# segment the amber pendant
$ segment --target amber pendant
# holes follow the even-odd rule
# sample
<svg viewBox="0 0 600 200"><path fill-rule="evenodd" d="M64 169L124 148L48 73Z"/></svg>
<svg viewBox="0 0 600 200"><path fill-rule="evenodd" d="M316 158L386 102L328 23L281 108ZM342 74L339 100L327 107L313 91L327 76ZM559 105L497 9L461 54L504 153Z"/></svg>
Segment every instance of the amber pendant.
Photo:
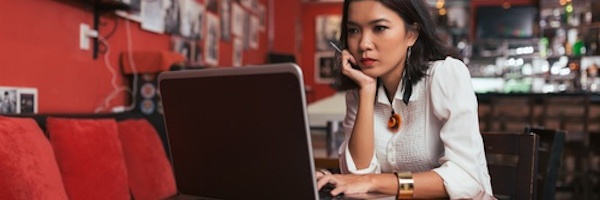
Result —
<svg viewBox="0 0 600 200"><path fill-rule="evenodd" d="M388 128L389 128L394 131L397 131L401 124L401 119L399 115L395 113L392 113L388 121Z"/></svg>

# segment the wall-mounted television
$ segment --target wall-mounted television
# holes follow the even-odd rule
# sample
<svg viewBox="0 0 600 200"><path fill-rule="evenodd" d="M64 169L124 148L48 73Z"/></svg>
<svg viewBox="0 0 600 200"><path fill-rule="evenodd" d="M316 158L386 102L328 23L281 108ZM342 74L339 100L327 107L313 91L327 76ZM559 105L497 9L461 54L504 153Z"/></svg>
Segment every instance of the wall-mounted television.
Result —
<svg viewBox="0 0 600 200"><path fill-rule="evenodd" d="M535 6L512 6L508 8L505 8L501 6L481 6L476 8L476 29L475 31L477 39L522 39L535 37L535 32L539 15L539 9Z"/></svg>

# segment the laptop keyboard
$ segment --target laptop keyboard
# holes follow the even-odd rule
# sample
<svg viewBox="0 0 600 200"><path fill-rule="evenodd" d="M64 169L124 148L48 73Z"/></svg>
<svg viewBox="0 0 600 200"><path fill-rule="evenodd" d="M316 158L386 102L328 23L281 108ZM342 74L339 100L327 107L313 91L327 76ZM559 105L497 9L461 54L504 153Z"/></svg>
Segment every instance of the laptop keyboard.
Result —
<svg viewBox="0 0 600 200"><path fill-rule="evenodd" d="M340 194L336 196L331 195L331 191L336 187L332 184L329 184L329 183L324 186L318 191L320 200L334 200L343 199L344 195L342 194Z"/></svg>

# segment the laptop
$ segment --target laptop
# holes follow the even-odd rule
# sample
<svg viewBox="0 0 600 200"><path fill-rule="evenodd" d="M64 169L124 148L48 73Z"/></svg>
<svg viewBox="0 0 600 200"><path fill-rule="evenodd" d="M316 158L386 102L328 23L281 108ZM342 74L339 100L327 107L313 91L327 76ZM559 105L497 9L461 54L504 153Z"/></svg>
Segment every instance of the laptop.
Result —
<svg viewBox="0 0 600 200"><path fill-rule="evenodd" d="M159 75L159 84L172 163L178 190L183 196L211 199L288 199L318 199L314 174L315 170L306 110L306 104L302 72L296 64L284 63L268 65L164 72Z"/></svg>

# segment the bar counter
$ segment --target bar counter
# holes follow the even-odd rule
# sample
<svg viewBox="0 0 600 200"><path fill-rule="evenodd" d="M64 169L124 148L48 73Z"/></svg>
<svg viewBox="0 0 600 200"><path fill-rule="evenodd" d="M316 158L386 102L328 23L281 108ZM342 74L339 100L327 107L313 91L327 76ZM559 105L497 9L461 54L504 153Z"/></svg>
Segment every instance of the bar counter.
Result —
<svg viewBox="0 0 600 200"><path fill-rule="evenodd" d="M600 132L600 126L593 122L600 120L600 93L578 92L571 92L567 93L480 93L476 94L479 105L479 111L480 127L482 131L523 131L525 126L540 126L548 128L559 129L565 130L570 133L587 134L594 132Z"/></svg>

